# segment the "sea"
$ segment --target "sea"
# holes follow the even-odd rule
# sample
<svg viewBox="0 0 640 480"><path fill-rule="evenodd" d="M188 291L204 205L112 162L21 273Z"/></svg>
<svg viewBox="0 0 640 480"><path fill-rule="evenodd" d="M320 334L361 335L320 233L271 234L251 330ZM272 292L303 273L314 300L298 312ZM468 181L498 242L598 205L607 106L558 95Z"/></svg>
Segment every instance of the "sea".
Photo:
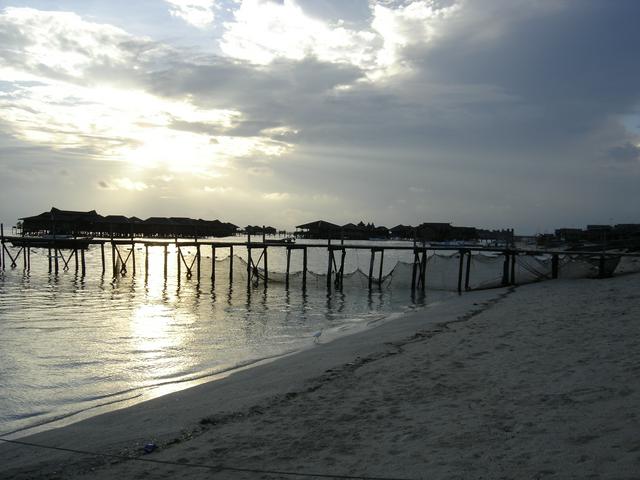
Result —
<svg viewBox="0 0 640 480"><path fill-rule="evenodd" d="M292 250L290 283L285 283L286 256L284 247L268 248L268 281L265 287L263 270L258 281L248 280L246 247L234 248L232 282L229 277L231 263L228 248L216 248L214 259L211 247L201 246L201 276L196 275L195 247L181 247L184 257L179 277L176 245L169 246L167 279L163 273L163 247L150 247L145 261L145 249L139 244L132 253L130 246L119 246L123 261L128 255L127 272L113 279L110 244L106 245L106 273L102 273L100 246L92 245L85 254L86 270L84 275L68 252L62 252L59 274L49 272L49 252L45 249L32 249L30 270L25 270L20 256L16 267L0 271L0 436L15 438L66 424L229 375L233 371L317 345L392 320L405 313L456 296L452 290L428 290L426 294L410 289L412 251L386 251L381 270L379 252L374 261L374 288L368 289L370 251L349 249L345 258L345 272L343 288L327 288L326 274L328 257L326 248L309 248L306 289L302 288L302 250ZM244 242L240 236L215 241ZM253 250L254 263L260 260L260 250ZM411 245L406 242L388 242L384 245ZM193 275L187 276L187 266L191 266ZM131 257L136 256L135 275ZM19 250L8 246L14 256ZM366 246L372 242L351 242Z"/></svg>

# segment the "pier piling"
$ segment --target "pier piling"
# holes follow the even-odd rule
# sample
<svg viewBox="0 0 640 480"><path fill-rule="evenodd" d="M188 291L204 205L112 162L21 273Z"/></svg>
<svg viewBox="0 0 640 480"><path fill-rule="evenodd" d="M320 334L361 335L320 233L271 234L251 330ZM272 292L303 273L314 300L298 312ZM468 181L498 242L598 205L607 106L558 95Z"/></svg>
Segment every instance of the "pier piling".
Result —
<svg viewBox="0 0 640 480"><path fill-rule="evenodd" d="M471 255L471 251L467 251L466 253L467 257L466 267L465 280L465 291L469 291L470 289L470 273L472 256Z"/></svg>
<svg viewBox="0 0 640 480"><path fill-rule="evenodd" d="M306 245L303 249L303 263L302 284L302 288L304 292L306 290L307 270L307 249Z"/></svg>
<svg viewBox="0 0 640 480"><path fill-rule="evenodd" d="M464 250L460 250L459 253L459 263L458 278L458 282L457 286L458 294L462 294L462 278L463 274L464 254L465 256Z"/></svg>
<svg viewBox="0 0 640 480"><path fill-rule="evenodd" d="M368 285L368 289L371 290L372 288L373 276L373 272L375 257L375 249L372 248L370 252L370 263L369 268Z"/></svg>
<svg viewBox="0 0 640 480"><path fill-rule="evenodd" d="M215 273L216 267L216 248L213 244L211 247L211 260L212 258L211 267L211 276L212 286L216 285L215 284L215 279L216 271Z"/></svg>

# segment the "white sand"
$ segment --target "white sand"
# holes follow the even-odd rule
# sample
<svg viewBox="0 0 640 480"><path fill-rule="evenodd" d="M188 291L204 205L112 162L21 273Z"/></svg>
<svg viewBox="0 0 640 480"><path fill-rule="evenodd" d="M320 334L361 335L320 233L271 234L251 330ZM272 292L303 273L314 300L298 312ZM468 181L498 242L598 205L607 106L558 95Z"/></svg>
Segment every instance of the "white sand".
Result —
<svg viewBox="0 0 640 480"><path fill-rule="evenodd" d="M110 453L138 455L144 442L154 441L161 447L144 459L314 473L409 478L640 478L640 274L605 280L550 281L522 287L464 294L458 301L435 306L381 326L230 377L25 439L42 444ZM200 469L181 466L114 460L12 445L0 445L1 478L202 478L237 479L298 477Z"/></svg>

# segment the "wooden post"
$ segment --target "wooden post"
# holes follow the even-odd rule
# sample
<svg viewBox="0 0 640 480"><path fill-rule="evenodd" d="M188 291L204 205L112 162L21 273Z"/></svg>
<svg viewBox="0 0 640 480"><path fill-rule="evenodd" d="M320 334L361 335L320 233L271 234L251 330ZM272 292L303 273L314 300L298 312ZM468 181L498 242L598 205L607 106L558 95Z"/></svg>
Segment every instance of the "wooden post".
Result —
<svg viewBox="0 0 640 480"><path fill-rule="evenodd" d="M265 244L263 253L264 257L263 263L264 267L264 285L266 288L268 281L268 262L267 253L268 249Z"/></svg>
<svg viewBox="0 0 640 480"><path fill-rule="evenodd" d="M558 279L559 275L559 258L558 254L553 254L552 257L552 279Z"/></svg>
<svg viewBox="0 0 640 480"><path fill-rule="evenodd" d="M250 285L252 277L252 263L251 241L251 237L249 233L248 237L247 248L247 284Z"/></svg>
<svg viewBox="0 0 640 480"><path fill-rule="evenodd" d="M51 273L52 271L52 263L51 248L48 248L48 272Z"/></svg>
<svg viewBox="0 0 640 480"><path fill-rule="evenodd" d="M201 248L199 244L198 244L196 248L196 253L197 257L196 257L197 277L198 281L200 280L201 274Z"/></svg>
<svg viewBox="0 0 640 480"><path fill-rule="evenodd" d="M165 281L167 279L168 271L168 245L166 244L164 244L164 266L163 264L164 277Z"/></svg>
<svg viewBox="0 0 640 480"><path fill-rule="evenodd" d="M460 257L459 264L458 281L458 285L457 289L459 294L463 293L462 292L462 279L463 271L464 251L460 249L459 253Z"/></svg>
<svg viewBox="0 0 640 480"><path fill-rule="evenodd" d="M79 263L78 262L78 249L76 248L74 248L73 257L74 255L75 272L79 271L78 270Z"/></svg>
<svg viewBox="0 0 640 480"><path fill-rule="evenodd" d="M177 264L177 279L178 283L180 281L181 273L181 252L178 241L177 236L175 242L176 246Z"/></svg>
<svg viewBox="0 0 640 480"><path fill-rule="evenodd" d="M291 249L290 246L286 246L286 271L285 282L285 286L288 290L289 286L290 268Z"/></svg>
<svg viewBox="0 0 640 480"><path fill-rule="evenodd" d="M149 262L149 251L148 244L145 244L145 279L148 278Z"/></svg>
<svg viewBox="0 0 640 480"><path fill-rule="evenodd" d="M131 239L131 247L132 267L132 275L134 275L135 277L136 271L136 267L135 248L135 243L133 237Z"/></svg>
<svg viewBox="0 0 640 480"><path fill-rule="evenodd" d="M86 272L85 253L84 247L80 249L81 255L81 273L83 277L85 276Z"/></svg>
<svg viewBox="0 0 640 480"><path fill-rule="evenodd" d="M212 286L215 285L215 280L216 254L216 248L213 244L211 247L211 255L212 259L211 270L211 276Z"/></svg>
<svg viewBox="0 0 640 480"><path fill-rule="evenodd" d="M385 250L383 249L381 250L380 261L379 270L378 281L380 288L382 285L383 265L384 258L384 254Z"/></svg>
<svg viewBox="0 0 640 480"><path fill-rule="evenodd" d="M307 269L307 248L306 245L303 249L303 266L302 281L302 285L303 291L306 290Z"/></svg>
<svg viewBox="0 0 640 480"><path fill-rule="evenodd" d="M466 271L465 278L465 291L469 291L470 289L469 282L470 284L470 272L472 256L471 257L471 252L470 249L467 253Z"/></svg>
<svg viewBox="0 0 640 480"><path fill-rule="evenodd" d="M509 261L510 257L508 251L504 251L506 252L503 252L504 258L503 267L502 286L505 286L509 284Z"/></svg>
<svg viewBox="0 0 640 480"><path fill-rule="evenodd" d="M112 262L112 268L113 278L117 278L116 265L116 248L112 238L111 244L111 248L112 252L111 256Z"/></svg>
<svg viewBox="0 0 640 480"><path fill-rule="evenodd" d="M599 260L599 269L598 278L605 278L605 257L604 255L600 255Z"/></svg>
<svg viewBox="0 0 640 480"><path fill-rule="evenodd" d="M26 270L28 269L27 253L27 249L26 244L25 244L22 249L23 257L23 269Z"/></svg>
<svg viewBox="0 0 640 480"><path fill-rule="evenodd" d="M346 249L342 247L341 254L341 259L339 277L339 281L341 292L343 287L344 273L344 268L346 253Z"/></svg>
<svg viewBox="0 0 640 480"><path fill-rule="evenodd" d="M368 289L371 290L372 288L373 270L375 258L375 249L372 248L370 252L370 259L369 272L368 285Z"/></svg>
<svg viewBox="0 0 640 480"><path fill-rule="evenodd" d="M418 254L416 249L415 240L414 238L414 258L412 268L412 272L411 291L413 292L415 291L416 283L416 275L418 260Z"/></svg>
<svg viewBox="0 0 640 480"><path fill-rule="evenodd" d="M512 253L511 256L512 256L511 265L511 277L510 284L515 286L516 282L515 274L516 260L516 253Z"/></svg>
<svg viewBox="0 0 640 480"><path fill-rule="evenodd" d="M327 279L327 287L330 291L331 287L332 273L333 263L332 265L333 257L333 251L331 248L331 239L329 236L328 241L328 258Z"/></svg>
<svg viewBox="0 0 640 480"><path fill-rule="evenodd" d="M100 244L101 252L101 259L102 273L104 276L105 270L105 258L104 243L102 243Z"/></svg>
<svg viewBox="0 0 640 480"><path fill-rule="evenodd" d="M5 258L5 242L3 224L0 223L0 236L2 255L1 254L2 260L2 270L4 270L6 265Z"/></svg>
<svg viewBox="0 0 640 480"><path fill-rule="evenodd" d="M234 249L233 245L230 246L229 259L230 263L229 268L229 278L230 288L233 281L233 265Z"/></svg>
<svg viewBox="0 0 640 480"><path fill-rule="evenodd" d="M27 247L27 259L28 269L30 272L31 260L31 246Z"/></svg>
<svg viewBox="0 0 640 480"><path fill-rule="evenodd" d="M57 247L54 248L55 260L55 274L58 275L59 271L59 261L58 259L59 251Z"/></svg>
<svg viewBox="0 0 640 480"><path fill-rule="evenodd" d="M421 272L421 288L423 292L426 290L426 280L427 258L427 252L426 248L422 248L422 258L421 263L422 267Z"/></svg>

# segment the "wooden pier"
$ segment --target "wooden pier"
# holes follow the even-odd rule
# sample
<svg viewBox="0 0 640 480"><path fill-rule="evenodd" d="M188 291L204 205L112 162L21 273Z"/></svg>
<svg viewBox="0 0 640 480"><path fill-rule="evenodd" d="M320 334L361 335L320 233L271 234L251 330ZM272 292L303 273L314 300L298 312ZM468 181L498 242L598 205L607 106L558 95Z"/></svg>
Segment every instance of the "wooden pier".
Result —
<svg viewBox="0 0 640 480"><path fill-rule="evenodd" d="M347 244L343 241L298 244L285 241L267 240L263 237L256 242L249 236L247 241L231 242L222 242L209 239L182 239L114 238L106 239L6 236L0 224L0 270L16 268L21 263L25 271L31 269L31 249L47 249L49 273L56 273L72 269L86 276L85 251L91 246L100 247L101 275L107 274L105 247L111 247L111 274L113 278L129 273L137 275L136 246L144 247L145 277L149 274L149 249L163 249L163 273L165 280L168 276L169 246L175 246L177 278L181 278L183 269L187 278L201 278L203 250L211 251L211 283L215 286L217 272L215 266L216 253L221 250L227 250L229 254L228 282L233 282L234 270L234 250L247 249L247 284L257 285L261 283L266 287L269 282L268 263L269 249L285 249L286 266L285 277L285 287L290 288L291 252L297 250L302 250L301 276L303 289L307 288L308 260L308 249L321 249L327 252L326 286L328 290L343 288L345 260L348 250L369 251L368 288L373 290L374 284L381 285L383 281L383 268L385 251L408 251L413 253L410 282L412 291L426 291L428 252L457 251L458 260L457 292L461 293L470 289L472 254L484 252L503 255L502 286L517 284L516 266L517 256L536 255L551 255L551 279L559 278L559 259L561 255L586 256L591 259L598 258L599 277L609 276L608 263L622 257L640 257L637 253L588 252L533 250L521 250L503 247L455 246L431 246L416 242L406 245L390 245L383 241L375 245ZM185 248L195 248L195 254L190 260L184 252ZM379 271L374 272L375 260L379 256ZM15 247L13 252L8 248L7 243Z"/></svg>

